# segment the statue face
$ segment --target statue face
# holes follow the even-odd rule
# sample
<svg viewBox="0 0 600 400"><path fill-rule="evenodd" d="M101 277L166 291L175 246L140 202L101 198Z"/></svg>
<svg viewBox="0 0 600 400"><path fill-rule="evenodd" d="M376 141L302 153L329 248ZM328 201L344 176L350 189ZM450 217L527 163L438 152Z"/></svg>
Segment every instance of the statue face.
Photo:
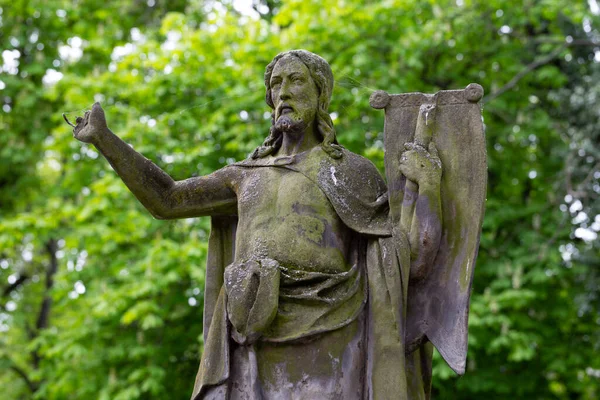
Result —
<svg viewBox="0 0 600 400"><path fill-rule="evenodd" d="M316 116L318 104L318 90L316 85L310 75L308 68L297 58L293 56L286 56L277 62L273 70L270 82L272 99L275 109L275 126L285 132L289 132L302 130L312 124Z"/></svg>

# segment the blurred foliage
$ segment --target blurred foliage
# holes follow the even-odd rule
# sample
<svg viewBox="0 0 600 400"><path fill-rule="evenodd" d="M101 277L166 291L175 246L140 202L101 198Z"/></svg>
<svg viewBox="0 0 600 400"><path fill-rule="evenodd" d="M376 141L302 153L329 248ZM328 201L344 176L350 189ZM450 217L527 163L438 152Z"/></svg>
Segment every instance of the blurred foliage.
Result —
<svg viewBox="0 0 600 400"><path fill-rule="evenodd" d="M489 163L488 200L472 300L467 375L458 379L438 356L435 361L434 395L436 399L597 399L600 395L600 260L597 233L600 229L600 129L598 99L600 95L600 21L597 1L569 0L446 0L348 1L325 4L310 0L214 1L188 0L78 1L0 0L0 49L3 57L0 81L0 399L116 399L185 398L191 392L202 346L202 299L208 230L206 218L167 222L152 219L93 148L75 141L60 114L66 111L72 120L95 101L102 101L112 130L177 179L204 174L247 156L267 135L270 117L262 81L263 68L279 51L303 47L329 59L337 80L331 110L342 145L366 155L382 168L383 114L368 107L368 97L374 89L401 92L462 88L475 81L487 88L484 107Z"/></svg>

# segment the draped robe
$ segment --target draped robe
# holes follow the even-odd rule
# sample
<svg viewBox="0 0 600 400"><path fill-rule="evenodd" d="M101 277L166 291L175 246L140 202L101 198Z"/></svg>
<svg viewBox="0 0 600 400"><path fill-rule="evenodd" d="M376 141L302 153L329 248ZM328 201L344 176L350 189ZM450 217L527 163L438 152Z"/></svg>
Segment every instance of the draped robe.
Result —
<svg viewBox="0 0 600 400"><path fill-rule="evenodd" d="M351 324L358 325L358 339L364 350L359 353L359 365L360 393L354 393L353 398L372 399L392 398L410 400L428 399L430 390L432 346L426 342L421 343L407 355L405 343L410 264L410 250L407 234L390 223L387 186L381 176L371 162L346 150L340 160L329 157L319 146L305 154L271 159L246 160L233 165L242 168L285 168L305 176L323 192L344 224L354 232L353 269L352 281L345 287L346 300L314 311L318 317L307 320L301 317L307 310L292 308L301 323L295 331L292 324L276 329L274 333L264 326L265 315L246 316L244 327L260 325L265 332L258 342L300 343L318 348L328 344L318 337L347 327ZM243 335L232 324L236 317L228 306L226 274L234 259L237 216L225 217L213 217L206 277L204 319L204 339L205 347L191 400L207 398L263 398L264 392L258 371L262 369L260 354L256 355L257 342L244 343L246 331ZM280 290L279 297L280 302L274 318L282 312L282 305L286 300L279 285L284 285L289 276L281 277L276 261L266 260L261 264L273 266L262 270L278 272L261 272L261 283L256 294L255 308L259 310L271 301L273 290ZM302 284L304 278L299 278L294 293L310 297L311 288ZM346 277L326 277L324 281L335 279L345 282ZM340 398L349 393L341 388Z"/></svg>

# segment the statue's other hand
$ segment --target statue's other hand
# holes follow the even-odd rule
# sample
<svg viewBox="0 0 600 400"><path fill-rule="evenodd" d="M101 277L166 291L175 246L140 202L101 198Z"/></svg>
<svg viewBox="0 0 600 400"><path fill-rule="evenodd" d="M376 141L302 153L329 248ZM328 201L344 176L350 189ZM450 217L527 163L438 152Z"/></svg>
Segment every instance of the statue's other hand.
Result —
<svg viewBox="0 0 600 400"><path fill-rule="evenodd" d="M84 117L78 117L76 121L77 123L73 131L73 136L80 141L87 143L93 143L98 140L100 136L108 130L106 121L104 111L97 101L93 106L91 111L86 111Z"/></svg>
<svg viewBox="0 0 600 400"><path fill-rule="evenodd" d="M435 144L431 142L428 149L417 143L409 143L405 144L405 150L402 154L400 160L400 171L410 180L415 182L420 186L424 185L433 186L439 185L441 180L442 168L441 162Z"/></svg>

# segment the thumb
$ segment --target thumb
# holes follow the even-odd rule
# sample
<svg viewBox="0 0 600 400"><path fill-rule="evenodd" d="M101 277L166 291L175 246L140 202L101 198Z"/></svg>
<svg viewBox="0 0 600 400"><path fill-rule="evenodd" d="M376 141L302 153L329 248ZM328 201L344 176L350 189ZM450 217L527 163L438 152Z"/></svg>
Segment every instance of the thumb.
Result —
<svg viewBox="0 0 600 400"><path fill-rule="evenodd" d="M433 141L431 141L428 147L428 150L431 156L435 158L439 158L438 150Z"/></svg>
<svg viewBox="0 0 600 400"><path fill-rule="evenodd" d="M102 108L100 103L99 102L95 102L92 107L92 112L104 114L104 110Z"/></svg>
<svg viewBox="0 0 600 400"><path fill-rule="evenodd" d="M93 105L91 113L90 118L95 124L102 124L102 125L106 124L105 115L104 111L101 106L99 102L95 102Z"/></svg>

